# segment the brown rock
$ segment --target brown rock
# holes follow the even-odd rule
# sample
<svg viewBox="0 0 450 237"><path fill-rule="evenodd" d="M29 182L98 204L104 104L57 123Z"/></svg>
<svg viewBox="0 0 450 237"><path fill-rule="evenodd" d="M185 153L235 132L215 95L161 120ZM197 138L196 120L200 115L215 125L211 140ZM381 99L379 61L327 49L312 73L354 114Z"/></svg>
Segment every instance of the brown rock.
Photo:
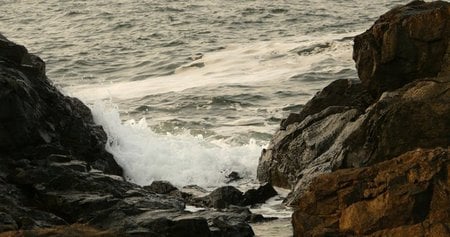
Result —
<svg viewBox="0 0 450 237"><path fill-rule="evenodd" d="M322 175L314 179L309 189L299 200L293 215L293 221L295 236L321 236L326 233L335 236L353 235L392 236L419 236L434 233L448 233L446 225L450 224L450 187L449 183L450 149L437 148L432 150L417 150L409 152L397 158L377 164L371 167L339 170L332 173Z"/></svg>
<svg viewBox="0 0 450 237"><path fill-rule="evenodd" d="M354 52L353 57L355 61L359 76L362 82L374 96L379 96L385 91L392 91L418 78L431 77L437 76L440 71L445 60L445 55L450 35L450 3L439 1L428 3L421 1L415 1L404 6L398 7L388 12L380 17L371 28L364 33L355 37Z"/></svg>

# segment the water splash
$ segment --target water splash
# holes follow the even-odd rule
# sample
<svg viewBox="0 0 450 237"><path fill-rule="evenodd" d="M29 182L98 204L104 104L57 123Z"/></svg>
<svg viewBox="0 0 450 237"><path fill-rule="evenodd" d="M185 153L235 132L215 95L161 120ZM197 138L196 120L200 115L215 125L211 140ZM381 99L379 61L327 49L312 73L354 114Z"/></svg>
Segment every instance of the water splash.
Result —
<svg viewBox="0 0 450 237"><path fill-rule="evenodd" d="M256 168L259 154L262 148L253 141L246 145L234 146L219 140L209 141L200 136L192 136L187 133L180 135L163 135L154 133L148 126L145 117L138 121L130 120L125 122L121 121L117 107L110 103L96 102L91 107L96 123L102 125L108 136L107 150L113 154L117 162L123 167L126 177L131 181L140 185L150 184L153 180L167 180L178 186L193 184L208 187L223 185L225 181L225 175L231 171L236 171L246 178L253 179L256 175Z"/></svg>

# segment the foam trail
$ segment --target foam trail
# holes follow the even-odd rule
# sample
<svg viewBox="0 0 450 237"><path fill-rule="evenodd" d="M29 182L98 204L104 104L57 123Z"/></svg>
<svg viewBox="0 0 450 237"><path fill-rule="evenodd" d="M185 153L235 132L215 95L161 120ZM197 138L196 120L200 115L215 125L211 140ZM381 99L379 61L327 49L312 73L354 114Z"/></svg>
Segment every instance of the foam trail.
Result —
<svg viewBox="0 0 450 237"><path fill-rule="evenodd" d="M181 91L189 88L225 84L245 83L250 84L265 81L288 79L292 76L312 71L317 72L324 70L328 72L341 70L342 68L353 67L353 63L351 59L351 41L341 39L353 35L353 33L346 33L316 37L310 36L296 37L295 42L272 42L268 41L247 43L247 44L229 45L223 50L205 54L203 58L178 68L173 75L150 78L144 80L121 82L100 85L80 85L67 88L74 96L91 101L112 98L116 100L123 100L142 97L147 95L175 91ZM297 54L298 50L306 49L307 53ZM201 67L193 66L201 63ZM133 79L133 74L128 76ZM322 64L322 68L316 67Z"/></svg>
<svg viewBox="0 0 450 237"><path fill-rule="evenodd" d="M153 180L167 180L178 186L182 186L190 184L195 184L205 187L212 187L224 184L226 174L231 171L236 171L247 178L254 178L256 174L256 169L259 155L262 148L253 142L242 146L232 146L218 141L210 142L200 137L194 137L188 134L180 135L162 135L152 132L147 126L145 118L137 122L132 120L122 123L117 109L103 102L97 102L91 107L96 123L102 125L108 135L107 150L113 154L117 162L123 167L126 177L131 181L140 185L150 184Z"/></svg>

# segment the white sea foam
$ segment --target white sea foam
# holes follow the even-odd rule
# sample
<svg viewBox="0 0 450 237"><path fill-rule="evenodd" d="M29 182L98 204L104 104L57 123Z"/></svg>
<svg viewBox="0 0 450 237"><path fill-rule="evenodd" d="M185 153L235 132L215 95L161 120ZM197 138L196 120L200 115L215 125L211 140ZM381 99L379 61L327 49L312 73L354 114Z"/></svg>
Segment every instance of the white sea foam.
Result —
<svg viewBox="0 0 450 237"><path fill-rule="evenodd" d="M190 88L224 84L248 84L272 80L281 81L302 73L313 72L331 72L353 67L353 63L351 59L351 42L339 40L357 33L344 33L317 37L311 36L296 37L295 40L287 40L283 42L271 41L254 42L246 44L229 45L223 50L205 54L201 59L192 62L196 64L201 63L204 67L198 67L190 65L184 65L177 69L174 74L161 77L155 77L137 81L127 81L111 83L100 85L85 85L69 87L67 89L72 95L91 101L112 98L117 101L141 97L152 94L184 90ZM307 53L297 54L298 50L307 49ZM128 76L132 78L133 74Z"/></svg>
<svg viewBox="0 0 450 237"><path fill-rule="evenodd" d="M133 121L121 122L117 108L104 102L98 102L91 106L96 123L101 124L108 135L107 150L113 154L117 162L123 167L126 177L131 181L141 185L149 184L155 180L167 180L178 186L193 184L208 187L223 185L225 180L225 175L231 171L236 171L247 178L254 178L256 174L256 169L259 155L262 148L253 142L242 146L233 146L220 141L208 141L200 137L194 137L188 134L180 135L162 135L152 132L147 126L145 118L137 122Z"/></svg>

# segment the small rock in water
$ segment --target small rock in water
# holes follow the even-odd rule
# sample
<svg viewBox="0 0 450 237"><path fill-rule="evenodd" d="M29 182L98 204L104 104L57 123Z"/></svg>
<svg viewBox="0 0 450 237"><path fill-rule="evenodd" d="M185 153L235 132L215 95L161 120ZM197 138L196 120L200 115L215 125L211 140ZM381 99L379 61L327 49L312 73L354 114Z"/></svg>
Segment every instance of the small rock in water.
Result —
<svg viewBox="0 0 450 237"><path fill-rule="evenodd" d="M278 194L274 188L268 183L267 183L257 188L259 189L251 189L246 192L243 196L243 199L242 204L245 205L253 205L259 203L263 203L270 198L277 195Z"/></svg>
<svg viewBox="0 0 450 237"><path fill-rule="evenodd" d="M225 182L228 183L229 183L242 179L242 177L240 177L239 173L238 173L234 171L233 171L227 175L226 178L229 180L227 181Z"/></svg>

